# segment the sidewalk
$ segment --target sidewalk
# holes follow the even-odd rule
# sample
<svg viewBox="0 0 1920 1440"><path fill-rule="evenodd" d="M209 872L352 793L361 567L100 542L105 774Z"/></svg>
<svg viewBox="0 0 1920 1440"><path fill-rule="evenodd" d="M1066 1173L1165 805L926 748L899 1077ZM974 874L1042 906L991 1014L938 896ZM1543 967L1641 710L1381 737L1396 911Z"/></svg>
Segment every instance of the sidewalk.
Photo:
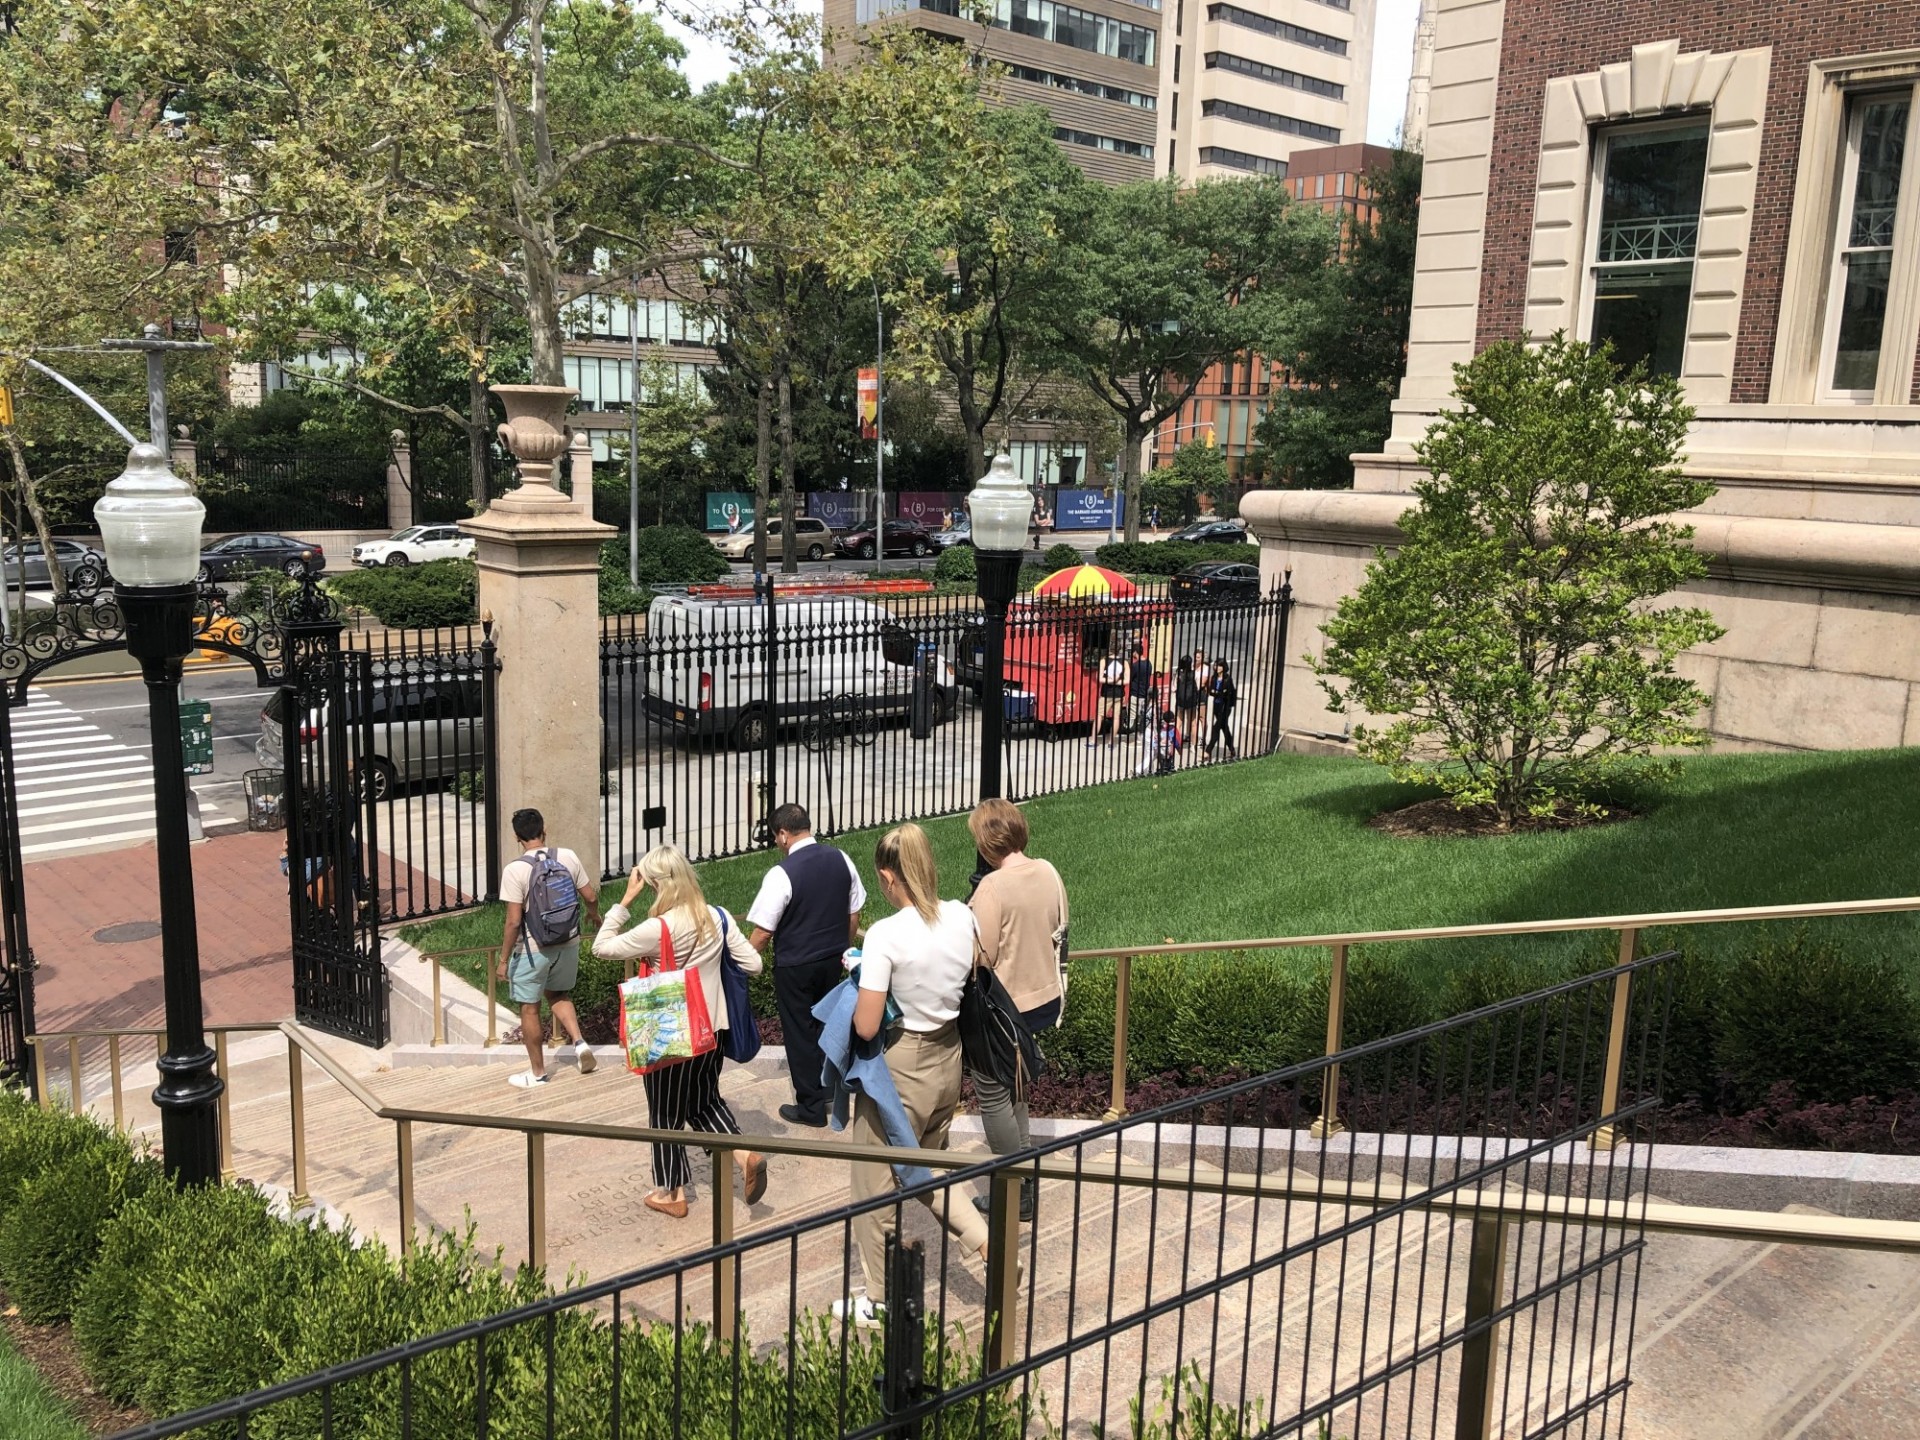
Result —
<svg viewBox="0 0 1920 1440"><path fill-rule="evenodd" d="M161 1023L163 1010L156 847L149 843L115 851L38 861L24 866L29 938L38 966L34 979L35 1027L39 1030L155 1026ZM278 868L283 839L278 833L243 833L214 838L192 848L204 1006L209 1022L277 1021L292 1014L288 884ZM139 925L143 937L117 942L97 936L111 927Z"/></svg>

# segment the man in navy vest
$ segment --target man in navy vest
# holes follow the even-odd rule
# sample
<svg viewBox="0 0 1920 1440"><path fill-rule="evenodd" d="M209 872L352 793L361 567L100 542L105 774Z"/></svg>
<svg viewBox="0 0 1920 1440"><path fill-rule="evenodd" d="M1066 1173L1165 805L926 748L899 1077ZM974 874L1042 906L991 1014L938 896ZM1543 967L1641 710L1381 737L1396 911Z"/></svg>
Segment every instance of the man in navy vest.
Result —
<svg viewBox="0 0 1920 1440"><path fill-rule="evenodd" d="M858 932L866 891L850 857L813 839L810 819L803 807L789 802L776 808L770 818L773 840L786 857L768 873L747 915L751 944L762 953L769 938L773 941L773 971L778 1008L796 1103L779 1107L779 1116L792 1123L814 1127L826 1126L829 1095L822 1080L821 1025L810 1012L843 978L842 957Z"/></svg>

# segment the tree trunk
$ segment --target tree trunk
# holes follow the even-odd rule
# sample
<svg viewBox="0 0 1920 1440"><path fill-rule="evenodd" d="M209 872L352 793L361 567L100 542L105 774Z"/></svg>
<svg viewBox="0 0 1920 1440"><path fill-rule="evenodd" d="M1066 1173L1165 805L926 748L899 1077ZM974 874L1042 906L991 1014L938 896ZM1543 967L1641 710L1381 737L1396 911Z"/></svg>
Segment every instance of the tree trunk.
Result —
<svg viewBox="0 0 1920 1440"><path fill-rule="evenodd" d="M954 372L956 405L963 429L967 469L966 480L975 482L987 472L987 449L985 433L991 417L983 413L976 400L971 375Z"/></svg>
<svg viewBox="0 0 1920 1440"><path fill-rule="evenodd" d="M1140 533L1139 496L1141 482L1140 457L1142 447L1151 429L1142 425L1134 415L1129 415L1125 423L1121 454L1118 458L1121 482L1118 492L1124 496L1124 540L1128 543L1138 542Z"/></svg>
<svg viewBox="0 0 1920 1440"><path fill-rule="evenodd" d="M530 329L531 363L531 382L538 385L560 386L565 384L562 329L559 316L559 279L556 266L540 247L530 244L524 247L527 284L527 310ZM539 226L544 236L550 233L551 225Z"/></svg>
<svg viewBox="0 0 1920 1440"><path fill-rule="evenodd" d="M475 515L483 513L490 502L490 417L488 397L482 370L476 366L469 370L469 422L466 430L469 443L471 501Z"/></svg>
<svg viewBox="0 0 1920 1440"><path fill-rule="evenodd" d="M782 572L789 574L798 574L798 550L795 521L798 512L795 485L795 444L791 373L790 365L783 358L778 369L778 387L780 442L781 499L783 521L783 547ZM883 550L883 537L879 548Z"/></svg>
<svg viewBox="0 0 1920 1440"><path fill-rule="evenodd" d="M37 489L29 470L24 451L13 428L7 426L4 432L21 502L31 520L46 562L55 605L65 605L68 600L66 575L56 559L52 536L37 494Z"/></svg>
<svg viewBox="0 0 1920 1440"><path fill-rule="evenodd" d="M756 419L757 423L755 464L756 500L754 520L754 568L756 573L764 573L766 569L766 527L771 489L772 408L772 380L763 378L758 386L756 400Z"/></svg>

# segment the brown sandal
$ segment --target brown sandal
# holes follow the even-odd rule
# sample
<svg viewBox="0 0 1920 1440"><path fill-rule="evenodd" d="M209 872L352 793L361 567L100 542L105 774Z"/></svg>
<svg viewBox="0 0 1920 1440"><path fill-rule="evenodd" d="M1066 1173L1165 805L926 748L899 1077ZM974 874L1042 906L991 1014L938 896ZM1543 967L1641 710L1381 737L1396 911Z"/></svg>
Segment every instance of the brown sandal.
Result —
<svg viewBox="0 0 1920 1440"><path fill-rule="evenodd" d="M767 1161L762 1155L742 1156L744 1201L750 1206L759 1202L765 1193L767 1182Z"/></svg>
<svg viewBox="0 0 1920 1440"><path fill-rule="evenodd" d="M643 1202L648 1208L673 1218L682 1219L688 1215L688 1202L683 1198L677 1201L666 1199L656 1194L648 1194Z"/></svg>

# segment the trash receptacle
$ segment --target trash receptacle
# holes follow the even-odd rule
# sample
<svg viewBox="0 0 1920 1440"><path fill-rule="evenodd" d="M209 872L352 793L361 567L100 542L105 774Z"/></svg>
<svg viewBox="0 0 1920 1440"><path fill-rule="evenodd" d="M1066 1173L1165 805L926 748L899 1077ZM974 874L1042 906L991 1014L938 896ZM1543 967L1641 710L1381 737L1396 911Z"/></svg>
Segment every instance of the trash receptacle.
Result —
<svg viewBox="0 0 1920 1440"><path fill-rule="evenodd" d="M933 680L936 648L931 642L921 641L917 646L913 666L909 721L911 737L916 740L926 740L931 734L935 723L936 709Z"/></svg>
<svg viewBox="0 0 1920 1440"><path fill-rule="evenodd" d="M261 768L247 771L243 776L249 831L273 831L283 829L285 824L284 803L284 773L278 770Z"/></svg>

